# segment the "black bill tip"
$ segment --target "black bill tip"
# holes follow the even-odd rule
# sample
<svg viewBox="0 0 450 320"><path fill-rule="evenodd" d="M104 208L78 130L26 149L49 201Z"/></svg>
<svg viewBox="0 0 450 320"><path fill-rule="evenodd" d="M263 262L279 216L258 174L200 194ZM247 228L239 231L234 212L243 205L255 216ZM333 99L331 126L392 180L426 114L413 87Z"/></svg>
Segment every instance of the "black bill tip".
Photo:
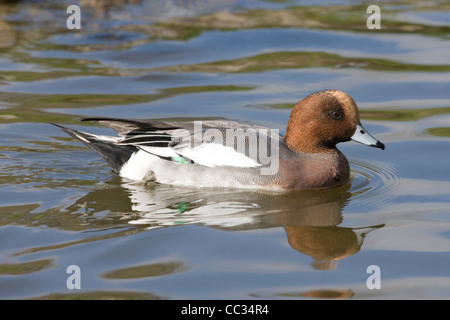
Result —
<svg viewBox="0 0 450 320"><path fill-rule="evenodd" d="M374 147L379 148L383 150L385 149L385 145L379 141L377 141L376 144L373 144L370 146Z"/></svg>

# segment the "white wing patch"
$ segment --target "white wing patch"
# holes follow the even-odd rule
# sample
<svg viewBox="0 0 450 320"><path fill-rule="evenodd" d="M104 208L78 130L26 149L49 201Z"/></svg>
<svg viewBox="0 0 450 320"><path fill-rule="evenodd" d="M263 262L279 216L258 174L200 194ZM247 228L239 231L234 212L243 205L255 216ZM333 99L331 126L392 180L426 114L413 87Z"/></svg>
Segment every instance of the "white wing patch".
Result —
<svg viewBox="0 0 450 320"><path fill-rule="evenodd" d="M262 166L256 160L249 157L244 154L237 151L234 148L214 143L203 143L196 147L192 148L183 148L176 151L180 155L189 158L196 163L202 165L209 167L225 166L242 167L255 167Z"/></svg>
<svg viewBox="0 0 450 320"><path fill-rule="evenodd" d="M171 148L163 147L154 147L140 146L139 148L148 153L158 155L158 156L175 158L180 156L188 158L197 164L209 167L227 166L240 167L257 167L262 165L255 160L249 157L244 154L237 151L231 147L213 143L203 143L193 148L189 146Z"/></svg>

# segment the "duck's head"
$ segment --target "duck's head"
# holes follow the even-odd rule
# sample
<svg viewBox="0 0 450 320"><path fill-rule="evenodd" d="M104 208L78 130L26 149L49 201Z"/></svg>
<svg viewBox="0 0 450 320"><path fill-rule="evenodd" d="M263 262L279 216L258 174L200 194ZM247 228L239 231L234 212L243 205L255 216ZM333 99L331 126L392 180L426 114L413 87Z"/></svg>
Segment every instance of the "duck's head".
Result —
<svg viewBox="0 0 450 320"><path fill-rule="evenodd" d="M360 121L358 108L355 102L347 93L337 90L323 90L312 94L304 98L297 103L293 109L290 116L284 140L291 149L298 152L315 153L329 152L331 150L336 148L337 143L352 140L373 147L384 149L384 144L377 140L364 129Z"/></svg>

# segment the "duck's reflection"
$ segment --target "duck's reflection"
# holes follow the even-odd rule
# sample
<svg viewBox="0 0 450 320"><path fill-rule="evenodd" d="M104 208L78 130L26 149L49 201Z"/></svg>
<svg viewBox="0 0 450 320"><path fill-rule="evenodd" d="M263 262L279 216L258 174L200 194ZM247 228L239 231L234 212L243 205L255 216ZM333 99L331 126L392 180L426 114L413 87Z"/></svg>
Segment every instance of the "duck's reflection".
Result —
<svg viewBox="0 0 450 320"><path fill-rule="evenodd" d="M367 234L372 231L384 225L378 225L360 228L349 228L333 226L286 226L285 229L290 246L295 249L314 258L313 267L317 269L326 270L335 269L337 261L354 254L359 251Z"/></svg>
<svg viewBox="0 0 450 320"><path fill-rule="evenodd" d="M281 227L285 230L289 245L294 249L313 258L313 267L319 269L332 269L336 267L336 261L359 252L366 234L384 225L351 228L338 226L343 220L342 211L351 195L348 185L328 190L280 193L215 189L189 189L163 185L122 184L122 188L100 188L80 199L72 207L82 207L87 211L97 212L108 211L133 225L140 225L148 229L187 224L198 224L225 230L242 230Z"/></svg>

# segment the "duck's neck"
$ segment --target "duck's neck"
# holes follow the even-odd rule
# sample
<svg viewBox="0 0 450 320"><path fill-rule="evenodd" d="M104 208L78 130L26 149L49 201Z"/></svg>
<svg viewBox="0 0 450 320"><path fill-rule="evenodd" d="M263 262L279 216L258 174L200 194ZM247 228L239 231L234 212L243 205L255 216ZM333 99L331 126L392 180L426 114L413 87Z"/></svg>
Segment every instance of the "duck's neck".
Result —
<svg viewBox="0 0 450 320"><path fill-rule="evenodd" d="M316 153L334 153L338 151L335 143L326 144L317 137L312 135L308 134L308 130L298 130L300 129L293 130L289 130L290 126L288 126L286 133L284 137L284 141L289 148L294 151L301 153L315 154Z"/></svg>

